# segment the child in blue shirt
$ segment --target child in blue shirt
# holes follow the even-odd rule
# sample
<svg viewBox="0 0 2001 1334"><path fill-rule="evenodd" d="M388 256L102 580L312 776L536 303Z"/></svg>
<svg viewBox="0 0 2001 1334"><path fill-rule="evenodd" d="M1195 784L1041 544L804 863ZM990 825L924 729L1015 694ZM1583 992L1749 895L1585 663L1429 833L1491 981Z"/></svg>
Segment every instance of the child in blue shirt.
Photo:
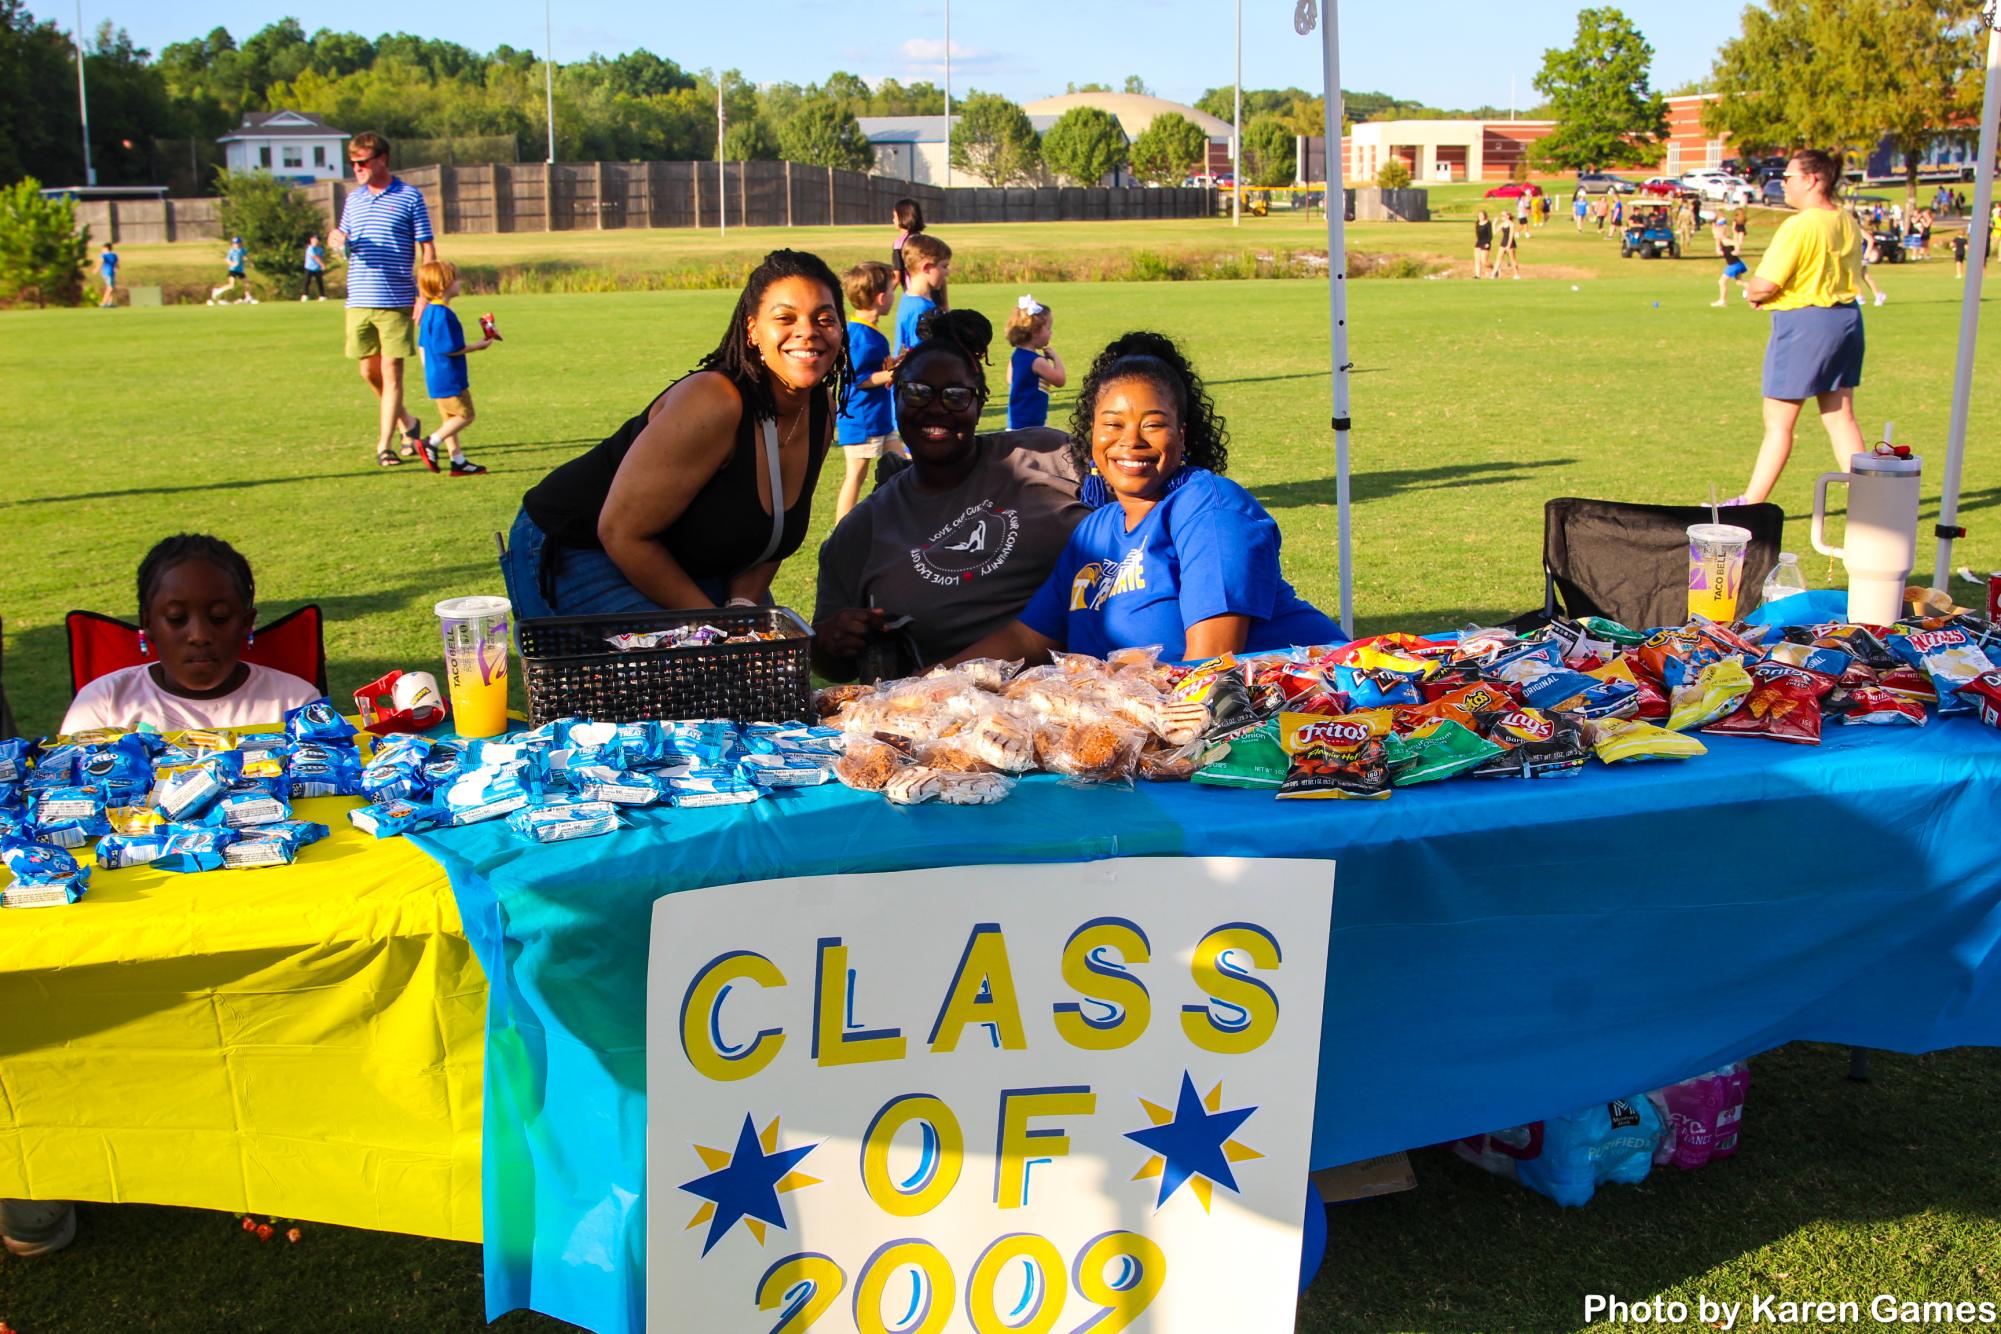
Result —
<svg viewBox="0 0 2001 1334"><path fill-rule="evenodd" d="M256 299L248 287L246 273L247 250L242 237L234 236L226 254L227 280L224 284L212 289L208 304L227 304L226 297L242 284L244 293L238 300L242 303L256 304Z"/></svg>
<svg viewBox="0 0 2001 1334"><path fill-rule="evenodd" d="M418 265L416 283L427 304L419 321L417 342L423 358L427 390L444 418L437 429L419 443L419 453L429 470L439 472L438 446L450 443L449 471L454 478L485 474L487 469L466 459L458 436L475 418L465 357L493 345L492 337L467 345L461 324L448 303L462 291L455 264L434 260Z"/></svg>
<svg viewBox="0 0 2001 1334"><path fill-rule="evenodd" d="M842 447L846 469L837 501L836 524L859 502L863 483L873 461L886 455L908 459L908 451L897 432L890 386L900 354L891 356L889 342L875 325L889 311L897 279L892 267L881 262L866 262L849 269L841 279L851 315L847 328L847 351L853 371L853 382L844 408L837 417L836 442Z"/></svg>
<svg viewBox="0 0 2001 1334"><path fill-rule="evenodd" d="M1280 573L1280 531L1251 493L1225 477L1227 435L1201 382L1169 338L1144 332L1124 335L1099 356L1085 379L1073 421L1072 448L1094 472L1086 491L1111 497L1077 526L1045 583L1015 621L959 654L955 661L986 657L1044 659L1054 649L1103 656L1116 648L1159 644L1166 659L1199 660L1237 651L1339 643L1345 639L1335 622L1300 598Z"/></svg>
<svg viewBox="0 0 2001 1334"><path fill-rule="evenodd" d="M100 270L104 292L100 305L101 309L115 306L117 270L120 261L112 242L106 241L100 255Z"/></svg>
<svg viewBox="0 0 2001 1334"><path fill-rule="evenodd" d="M1049 345L1053 330L1053 313L1029 294L1020 297L1006 324L1006 338L1013 348L1007 372L1009 386L1007 428L1013 430L1046 425L1050 388L1062 388L1068 380L1062 361Z"/></svg>
<svg viewBox="0 0 2001 1334"><path fill-rule="evenodd" d="M893 351L900 354L922 341L921 320L932 311L949 308L947 291L952 253L950 247L926 231L907 236L901 249L907 273L907 287L897 307Z"/></svg>

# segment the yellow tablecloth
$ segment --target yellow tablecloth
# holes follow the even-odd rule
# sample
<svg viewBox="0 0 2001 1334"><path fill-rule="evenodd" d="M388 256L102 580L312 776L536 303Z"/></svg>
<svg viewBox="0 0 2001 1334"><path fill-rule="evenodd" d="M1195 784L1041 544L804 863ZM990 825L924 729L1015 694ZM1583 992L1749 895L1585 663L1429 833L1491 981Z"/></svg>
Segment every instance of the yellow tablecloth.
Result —
<svg viewBox="0 0 2001 1334"><path fill-rule="evenodd" d="M327 824L334 832L288 867L182 875L148 870L96 871L84 899L67 907L0 911L0 1196L160 1203L237 1210L471 1241L481 1239L481 1104L486 981L469 948L445 871L406 840L364 838L344 818L352 799L299 801L295 815Z"/></svg>

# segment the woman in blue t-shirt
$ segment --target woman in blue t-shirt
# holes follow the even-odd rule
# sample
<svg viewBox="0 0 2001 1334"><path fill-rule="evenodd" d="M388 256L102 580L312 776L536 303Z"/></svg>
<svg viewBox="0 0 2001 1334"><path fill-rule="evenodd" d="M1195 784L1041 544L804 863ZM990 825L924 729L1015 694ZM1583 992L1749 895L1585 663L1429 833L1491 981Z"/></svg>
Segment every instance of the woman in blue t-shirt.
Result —
<svg viewBox="0 0 2001 1334"><path fill-rule="evenodd" d="M1241 650L1340 642L1343 637L1334 621L1301 599L1281 576L1279 527L1249 491L1221 475L1227 464L1227 433L1196 373L1172 342L1160 333L1136 332L1121 337L1099 355L1085 378L1071 423L1072 447L1091 474L1084 497L1104 502L1079 524L1045 583L1016 620L959 655L960 660L985 657L1042 659L1058 648L1102 657L1116 648L1160 644L1164 658L1196 660Z"/></svg>

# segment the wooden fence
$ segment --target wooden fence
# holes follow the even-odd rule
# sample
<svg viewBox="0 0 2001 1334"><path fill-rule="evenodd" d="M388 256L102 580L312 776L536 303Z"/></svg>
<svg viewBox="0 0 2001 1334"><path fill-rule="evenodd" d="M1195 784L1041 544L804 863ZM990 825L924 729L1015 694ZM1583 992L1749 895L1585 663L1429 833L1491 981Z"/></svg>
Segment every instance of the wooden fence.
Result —
<svg viewBox="0 0 2001 1334"><path fill-rule="evenodd" d="M885 177L785 162L758 161L735 163L658 161L648 162L521 163L415 167L398 174L424 194L435 231L441 234L591 230L888 224L893 204L904 197L917 199L932 224L1204 217L1216 213L1217 194L1211 189L1081 188L942 188ZM126 242L221 239L216 199L93 202L78 205L79 223L90 227L93 239ZM351 187L332 180L301 188L332 228Z"/></svg>

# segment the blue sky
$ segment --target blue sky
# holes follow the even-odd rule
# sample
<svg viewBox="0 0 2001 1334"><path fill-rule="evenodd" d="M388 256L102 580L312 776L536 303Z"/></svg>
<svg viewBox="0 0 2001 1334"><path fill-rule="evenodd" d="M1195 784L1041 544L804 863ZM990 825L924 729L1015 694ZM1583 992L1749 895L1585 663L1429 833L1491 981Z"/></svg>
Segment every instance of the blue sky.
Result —
<svg viewBox="0 0 2001 1334"><path fill-rule="evenodd" d="M868 77L940 77L945 6L937 0L555 0L553 49L559 61L644 47L691 68L736 67L755 80L813 81L840 67ZM1233 0L955 0L951 16L955 91L972 86L1026 100L1063 90L1066 81L1119 83L1135 72L1163 96L1185 101L1232 79ZM1570 42L1578 5L1554 0L1350 0L1341 13L1343 84L1444 105L1509 105L1511 74L1522 105L1536 100L1530 85L1544 49ZM430 0L426 5L357 0L316 12L285 0L216 0L201 4L85 0L86 27L108 17L153 50L221 24L240 39L283 14L295 14L309 31L325 25L365 33L405 29L487 50L501 43L539 51L543 42L543 5L532 0ZM1742 0L1681 0L1624 6L1655 48L1654 83L1662 89L1707 73L1716 44L1738 31ZM1292 31L1293 0L1243 0L1245 85L1319 87L1318 43ZM31 8L67 24L73 9L42 0Z"/></svg>

